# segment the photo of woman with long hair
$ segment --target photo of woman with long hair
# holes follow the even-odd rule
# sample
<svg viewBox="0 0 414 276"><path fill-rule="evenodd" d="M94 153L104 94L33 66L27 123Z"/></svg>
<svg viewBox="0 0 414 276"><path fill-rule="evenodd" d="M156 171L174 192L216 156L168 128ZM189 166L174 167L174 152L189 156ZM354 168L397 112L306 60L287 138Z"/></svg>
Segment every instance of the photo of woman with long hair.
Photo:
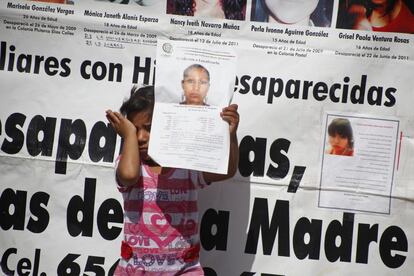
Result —
<svg viewBox="0 0 414 276"><path fill-rule="evenodd" d="M167 0L167 13L170 14L189 16L207 17L216 18L220 18L234 20L245 20L246 6L246 0Z"/></svg>
<svg viewBox="0 0 414 276"><path fill-rule="evenodd" d="M389 32L414 33L414 0L345 0L340 2L338 12L337 28L345 29L364 30L380 32Z"/></svg>

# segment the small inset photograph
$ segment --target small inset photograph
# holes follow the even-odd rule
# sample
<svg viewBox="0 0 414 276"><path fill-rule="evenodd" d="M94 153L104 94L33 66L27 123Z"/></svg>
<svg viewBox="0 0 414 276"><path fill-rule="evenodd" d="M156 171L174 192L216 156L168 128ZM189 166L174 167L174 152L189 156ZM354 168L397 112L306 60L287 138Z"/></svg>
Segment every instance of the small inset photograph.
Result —
<svg viewBox="0 0 414 276"><path fill-rule="evenodd" d="M327 145L325 146L326 150L325 153L327 154L345 156L354 156L354 138L352 126L350 121L346 118L333 118L329 123L327 130Z"/></svg>
<svg viewBox="0 0 414 276"><path fill-rule="evenodd" d="M245 20L246 8L246 0L167 0L167 14L171 14L189 16L226 19L233 20Z"/></svg>
<svg viewBox="0 0 414 276"><path fill-rule="evenodd" d="M414 0L340 0L339 2L337 23L336 24L336 28L343 29L362 30L380 32L414 33Z"/></svg>
<svg viewBox="0 0 414 276"><path fill-rule="evenodd" d="M252 0L251 21L275 23L306 26L329 27L331 26L333 6L333 0Z"/></svg>
<svg viewBox="0 0 414 276"><path fill-rule="evenodd" d="M207 101L208 97L208 92L210 85L210 74L207 68L202 65L198 64L192 64L186 68L183 72L183 77L181 83L182 88L183 92L181 99L180 104L195 105L208 105Z"/></svg>
<svg viewBox="0 0 414 276"><path fill-rule="evenodd" d="M155 98L156 102L177 105L181 105L180 109L187 109L183 105L195 107L212 107L225 107L229 105L234 93L234 82L236 71L236 57L232 48L227 48L220 45L213 47L209 44L203 45L197 42L165 40L160 38L157 45L157 63L155 91Z"/></svg>

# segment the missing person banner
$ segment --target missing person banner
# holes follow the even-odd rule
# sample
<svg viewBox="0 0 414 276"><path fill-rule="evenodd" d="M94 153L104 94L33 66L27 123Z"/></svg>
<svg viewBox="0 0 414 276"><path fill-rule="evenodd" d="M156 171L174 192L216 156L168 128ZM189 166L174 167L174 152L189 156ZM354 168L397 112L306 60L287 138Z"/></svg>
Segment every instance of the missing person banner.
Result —
<svg viewBox="0 0 414 276"><path fill-rule="evenodd" d="M174 39L188 43L196 41L214 52L219 45L234 49L237 60L232 99L239 106L240 120L238 132L240 156L237 176L223 183L214 183L199 193L200 219L201 263L207 275L346 275L351 274L410 275L414 268L413 242L414 152L413 103L414 69L412 0L391 2L387 11L360 1L308 1L299 8L291 1L112 1L1 1L0 6L0 247L2 275L112 275L119 257L123 232L122 199L116 188L113 164L120 153L121 141L106 121L105 109L117 110L130 94L133 85L157 85L156 71L160 69L156 57L157 39ZM180 261L156 258L148 251L146 259L135 259L136 267L149 267L153 262ZM146 240L135 240L134 244L145 248ZM185 64L176 67L181 75ZM157 198L157 194L147 193L147 197Z"/></svg>

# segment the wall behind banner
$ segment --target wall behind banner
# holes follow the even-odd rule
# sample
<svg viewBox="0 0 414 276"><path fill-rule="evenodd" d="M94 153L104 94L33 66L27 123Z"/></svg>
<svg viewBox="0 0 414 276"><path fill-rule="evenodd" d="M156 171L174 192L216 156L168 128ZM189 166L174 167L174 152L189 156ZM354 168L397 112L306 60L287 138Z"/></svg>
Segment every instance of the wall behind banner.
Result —
<svg viewBox="0 0 414 276"><path fill-rule="evenodd" d="M118 259L122 237L122 199L115 186L113 164L120 150L120 139L106 122L104 111L109 108L116 110L128 95L133 84L155 83L157 37L233 48L239 54L233 102L238 103L241 119L238 133L240 154L239 171L235 178L225 183L216 183L200 193L200 234L202 249L201 261L207 275L347 275L351 273L386 275L410 275L414 262L412 251L414 230L409 218L413 217L414 179L414 115L411 109L414 65L412 1L398 1L390 7L390 22L375 22L379 9L370 9L361 1L309 1L300 9L269 1L211 1L211 5L197 1L185 15L175 1L124 1L127 5L88 0L61 4L36 1L3 1L0 5L0 170L0 248L2 273L6 275L112 275ZM327 125L329 116L349 118L355 124L355 164L345 157L332 158L325 153L328 143ZM349 169L352 164L354 170L327 180L323 177L329 167L328 175L334 175L334 169ZM395 122L394 136L387 135L385 122ZM358 148L364 140L375 149Z"/></svg>

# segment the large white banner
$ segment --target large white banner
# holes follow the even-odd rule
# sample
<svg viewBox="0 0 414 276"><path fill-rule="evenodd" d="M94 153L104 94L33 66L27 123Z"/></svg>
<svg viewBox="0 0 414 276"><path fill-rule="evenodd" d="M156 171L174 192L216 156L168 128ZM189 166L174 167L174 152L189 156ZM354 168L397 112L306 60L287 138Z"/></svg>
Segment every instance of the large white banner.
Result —
<svg viewBox="0 0 414 276"><path fill-rule="evenodd" d="M120 254L122 235L122 199L116 188L113 166L121 148L121 140L106 122L105 109L118 110L134 84L155 84L157 38L196 42L214 49L215 45L232 46L238 57L233 102L239 104L240 122L238 132L240 155L238 174L229 181L214 184L200 192L200 236L202 248L201 263L207 275L367 275L411 275L414 270L414 229L411 219L414 215L414 114L412 110L414 79L413 16L411 0L391 3L387 22L378 23L378 9L356 1L307 1L302 12L284 1L246 1L192 1L189 7L177 5L179 1L119 1L125 5L101 1L74 1L61 4L32 1L0 1L0 252L2 275L112 275ZM339 127L335 126L338 118L343 120Z"/></svg>

